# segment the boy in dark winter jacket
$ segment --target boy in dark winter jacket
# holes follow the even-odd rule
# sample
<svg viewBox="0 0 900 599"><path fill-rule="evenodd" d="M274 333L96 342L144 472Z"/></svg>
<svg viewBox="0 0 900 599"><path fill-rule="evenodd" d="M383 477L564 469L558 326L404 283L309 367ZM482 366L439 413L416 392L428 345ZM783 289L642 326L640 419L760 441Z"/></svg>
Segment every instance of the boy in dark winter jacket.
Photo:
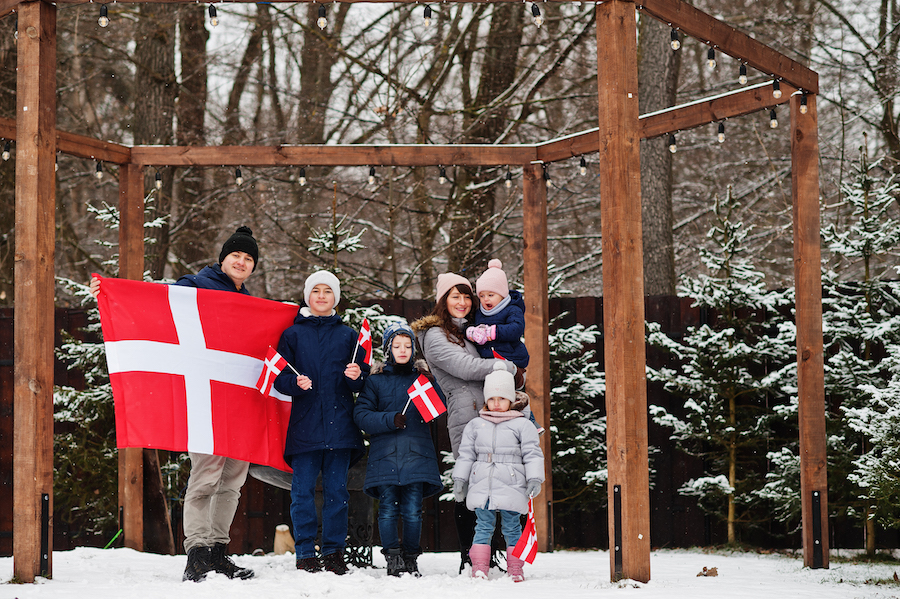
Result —
<svg viewBox="0 0 900 599"><path fill-rule="evenodd" d="M512 551L522 533L519 515L527 513L529 497L537 496L544 480L544 460L537 432L524 416L522 410L528 405L528 395L515 392L514 376L501 364L497 364L494 371L486 377L484 388L485 404L478 417L470 421L465 427L459 447L459 455L453 469L454 494L458 502L465 499L467 507L476 513L475 533L470 551L473 577L487 578L491 552L490 544L496 522L496 513L500 514L502 531L508 546L507 557L508 575L516 582L523 581L523 560L513 556Z"/></svg>
<svg viewBox="0 0 900 599"><path fill-rule="evenodd" d="M521 292L509 289L507 277L503 270L501 260L493 259L488 262L488 268L476 282L476 292L481 306L475 311L474 326L466 328L466 337L478 346L479 355L483 358L495 358L494 351L505 359L511 361L520 368L525 369L529 362L529 354L522 339L525 329L525 321L524 317L525 305Z"/></svg>
<svg viewBox="0 0 900 599"><path fill-rule="evenodd" d="M431 378L429 373L415 364L415 335L405 321L390 326L384 333L383 347L386 363L379 372L375 372L368 378L355 406L354 417L356 424L371 437L364 492L379 499L378 525L389 576L400 576L403 571L420 577L416 560L421 551L420 543L423 499L441 491L440 470L429 427L415 408L409 410L409 388L422 373ZM398 522L401 518L403 525L402 543L398 533ZM439 393L436 383L431 382Z"/></svg>
<svg viewBox="0 0 900 599"><path fill-rule="evenodd" d="M369 369L364 360L364 349L357 347L357 332L342 323L334 309L340 301L340 283L336 276L326 271L318 271L308 277L304 286L305 306L301 307L293 325L282 334L277 350L301 375L286 368L276 379L274 385L277 390L292 397L292 408L286 437L285 460L292 468L291 509L298 569L314 572L324 569L340 575L348 572L343 556L348 524L348 503L347 478L350 465L363 455L362 435L353 421L353 394L361 390ZM318 473L322 474L324 498L322 519L321 561L316 553L317 516L315 502L315 489Z"/></svg>

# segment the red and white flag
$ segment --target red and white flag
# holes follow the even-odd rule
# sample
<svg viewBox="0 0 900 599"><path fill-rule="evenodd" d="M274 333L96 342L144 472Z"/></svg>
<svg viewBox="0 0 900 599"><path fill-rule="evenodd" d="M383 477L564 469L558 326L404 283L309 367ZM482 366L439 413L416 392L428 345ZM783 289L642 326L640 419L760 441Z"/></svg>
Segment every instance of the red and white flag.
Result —
<svg viewBox="0 0 900 599"><path fill-rule="evenodd" d="M274 380L287 365L287 361L271 346L269 346L267 354L263 364L263 369L257 382L256 387L263 396L268 396L271 391L274 384Z"/></svg>
<svg viewBox="0 0 900 599"><path fill-rule="evenodd" d="M529 498L528 508L529 508L526 524L523 530L521 537L512 551L512 555L531 564L533 563L537 553L538 543L534 518L533 503L533 498Z"/></svg>
<svg viewBox="0 0 900 599"><path fill-rule="evenodd" d="M507 359L505 358L492 348L493 357L496 359L505 360Z"/></svg>
<svg viewBox="0 0 900 599"><path fill-rule="evenodd" d="M446 411L446 407L441 400L436 390L429 379L424 375L420 375L407 390L410 398L415 405L425 422L429 422Z"/></svg>
<svg viewBox="0 0 900 599"><path fill-rule="evenodd" d="M357 348L361 348L365 351L364 358L365 364L371 366L372 360L372 340L370 327L367 319L364 319L362 323L361 328L357 342ZM351 361L355 361L356 357L356 352L355 350Z"/></svg>
<svg viewBox="0 0 900 599"><path fill-rule="evenodd" d="M166 449L219 455L290 470L282 458L292 399L272 389L265 397L255 387L268 348L277 344L282 332L292 324L297 312L296 306L235 293L117 279L104 278L98 302L116 413L117 446Z"/></svg>

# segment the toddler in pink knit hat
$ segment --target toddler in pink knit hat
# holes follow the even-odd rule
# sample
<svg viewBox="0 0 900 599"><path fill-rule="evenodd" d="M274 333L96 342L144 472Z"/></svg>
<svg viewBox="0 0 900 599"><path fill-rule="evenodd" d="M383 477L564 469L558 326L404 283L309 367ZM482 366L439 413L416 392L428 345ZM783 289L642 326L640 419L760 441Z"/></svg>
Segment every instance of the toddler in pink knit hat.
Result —
<svg viewBox="0 0 900 599"><path fill-rule="evenodd" d="M529 362L529 354L522 340L525 329L524 311L525 306L522 294L518 291L509 289L508 281L500 260L493 259L488 262L488 269L476 280L476 291L480 304L479 309L475 311L474 326L466 328L466 337L477 345L479 353L483 358L501 357L512 362L524 370Z"/></svg>

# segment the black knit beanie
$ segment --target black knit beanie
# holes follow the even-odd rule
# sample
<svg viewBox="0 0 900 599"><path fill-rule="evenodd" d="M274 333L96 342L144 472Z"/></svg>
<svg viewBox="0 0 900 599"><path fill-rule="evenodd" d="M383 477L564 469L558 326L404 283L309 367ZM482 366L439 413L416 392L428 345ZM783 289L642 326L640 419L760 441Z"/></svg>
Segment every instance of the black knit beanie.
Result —
<svg viewBox="0 0 900 599"><path fill-rule="evenodd" d="M223 245L219 257L219 263L221 264L225 257L231 253L237 251L241 251L246 253L252 257L254 261L254 271L258 261L258 246L256 241L252 235L252 230L245 226L240 226L226 241Z"/></svg>

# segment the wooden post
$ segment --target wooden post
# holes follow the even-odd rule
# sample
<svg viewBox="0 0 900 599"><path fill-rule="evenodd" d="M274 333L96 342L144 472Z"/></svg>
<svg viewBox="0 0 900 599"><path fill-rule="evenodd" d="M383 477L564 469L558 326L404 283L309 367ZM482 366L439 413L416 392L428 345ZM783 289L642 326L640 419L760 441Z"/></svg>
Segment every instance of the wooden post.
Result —
<svg viewBox="0 0 900 599"><path fill-rule="evenodd" d="M801 498L804 565L813 568L827 568L829 564L828 531L826 421L825 417L820 230L816 95L806 96L806 114L800 112L802 95L798 93L790 98L795 282L801 475Z"/></svg>
<svg viewBox="0 0 900 599"><path fill-rule="evenodd" d="M144 192L143 169L132 164L123 164L119 170L119 277L142 281L144 268L144 245L143 241L144 207ZM144 546L143 531L143 448L128 448L119 451L119 508L124 537L124 546L141 551Z"/></svg>
<svg viewBox="0 0 900 599"><path fill-rule="evenodd" d="M36 576L52 576L53 418L54 347L54 297L56 105L56 7L40 1L20 4L18 8L18 52L17 75L15 227L14 412L14 507L13 536L14 574L22 582L33 582Z"/></svg>
<svg viewBox="0 0 900 599"><path fill-rule="evenodd" d="M542 164L532 164L524 167L523 212L525 311L525 340L530 356L526 385L526 389L531 399L531 407L539 424L549 431L551 421L549 351L549 327L547 223L547 191ZM552 464L550 448L550 433L541 436L541 446L545 460L545 482L540 495L534 499L534 510L540 551L553 551L552 510Z"/></svg>
<svg viewBox="0 0 900 599"><path fill-rule="evenodd" d="M610 561L612 581L628 578L647 583L650 577L649 482L643 286L637 60L635 4L628 0L615 0L597 4L600 196L603 267L604 356L607 385L606 389Z"/></svg>

